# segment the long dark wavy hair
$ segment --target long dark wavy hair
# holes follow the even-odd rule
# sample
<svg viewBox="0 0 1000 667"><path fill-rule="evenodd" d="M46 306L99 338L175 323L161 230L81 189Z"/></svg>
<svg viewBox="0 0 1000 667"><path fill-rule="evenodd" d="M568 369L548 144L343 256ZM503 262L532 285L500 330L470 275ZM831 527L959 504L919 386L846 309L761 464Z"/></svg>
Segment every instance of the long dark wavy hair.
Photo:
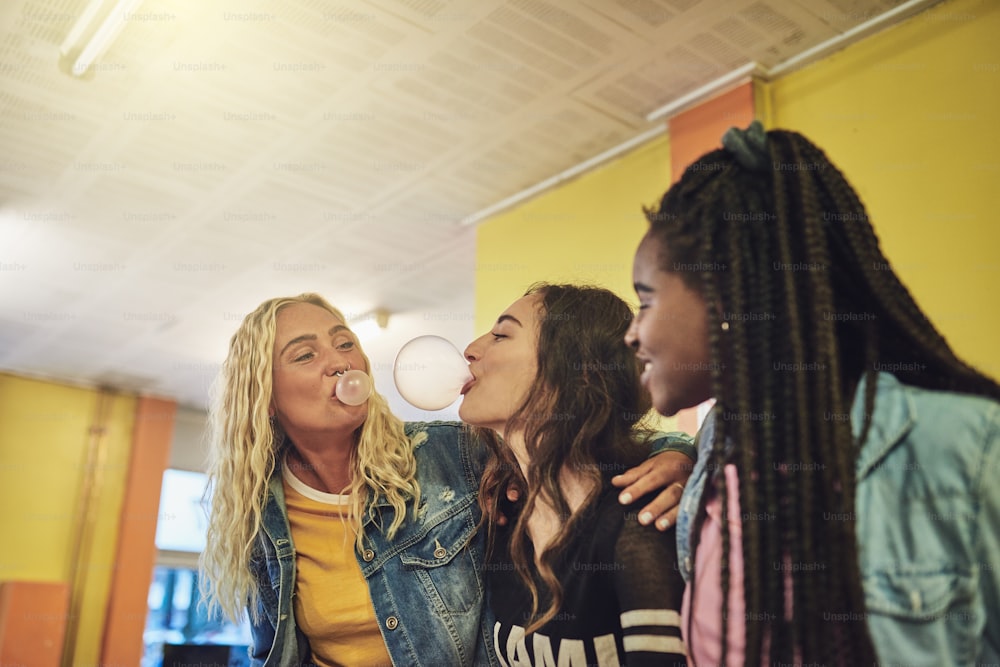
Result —
<svg viewBox="0 0 1000 667"><path fill-rule="evenodd" d="M496 519L508 485L523 489L523 506L512 519L509 556L532 596L531 620L525 632L537 630L557 614L562 602L562 587L553 569L579 525L579 520L596 502L610 477L639 462L648 454L648 432L641 425L652 405L639 380L641 369L633 352L623 342L633 314L628 305L611 291L596 287L558 284L536 284L525 293L541 296L536 378L523 404L508 420L507 432L522 431L530 461L525 479L511 451L491 429L475 429L489 445L490 455L481 483L480 500L492 550ZM527 531L527 519L543 496L566 521L541 556L538 570L544 592L530 573L534 564ZM572 513L558 481L564 466L593 482L593 491L577 511ZM539 608L546 597L550 602L543 611Z"/></svg>
<svg viewBox="0 0 1000 667"><path fill-rule="evenodd" d="M687 169L679 182L668 190L657 209L646 212L651 224L648 235L660 243L660 268L678 275L706 300L716 411L716 428L709 470L724 511L727 505L723 466L733 462L739 471L740 508L743 515L768 519L743 521L745 619L731 619L725 607L721 614L722 637L727 637L729 622L745 622L747 664L759 664L764 638L769 637L768 663L875 664L875 652L864 622L865 609L855 533L855 460L867 435L875 397L876 373L886 369L907 385L1000 398L998 384L958 359L912 298L883 255L864 206L845 178L821 150L797 133L777 130L766 133L767 164L747 165L727 149L710 152ZM864 377L865 420L860 440L856 443L848 415L858 383ZM729 534L723 530L722 600L729 600ZM794 617L785 620L784 580L791 573ZM698 539L706 492L692 531ZM826 521L831 515L849 520Z"/></svg>

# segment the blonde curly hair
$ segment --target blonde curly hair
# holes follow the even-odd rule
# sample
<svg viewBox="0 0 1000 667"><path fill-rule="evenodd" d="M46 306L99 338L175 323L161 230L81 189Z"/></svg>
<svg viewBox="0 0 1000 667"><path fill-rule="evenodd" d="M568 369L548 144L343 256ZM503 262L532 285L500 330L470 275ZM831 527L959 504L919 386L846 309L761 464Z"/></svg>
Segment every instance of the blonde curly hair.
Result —
<svg viewBox="0 0 1000 667"><path fill-rule="evenodd" d="M261 518L270 480L289 445L269 419L268 411L272 396L272 356L278 311L299 302L320 306L346 324L343 314L316 293L305 293L297 296L268 299L246 316L230 342L228 355L213 387L210 412L211 433L209 467L210 511L206 547L201 557L202 591L212 613L220 611L236 623L247 607L256 615L258 594L249 563L261 525ZM356 435L358 444L351 457L350 509L347 520L356 533L356 549L363 550L364 534L360 527L366 515L376 518L368 499L383 496L394 509L393 520L385 531L390 540L404 522L408 500L417 508L420 494L412 446L404 431L403 422L392 414L385 399L375 391L368 401L368 417ZM367 372L372 365L359 346Z"/></svg>

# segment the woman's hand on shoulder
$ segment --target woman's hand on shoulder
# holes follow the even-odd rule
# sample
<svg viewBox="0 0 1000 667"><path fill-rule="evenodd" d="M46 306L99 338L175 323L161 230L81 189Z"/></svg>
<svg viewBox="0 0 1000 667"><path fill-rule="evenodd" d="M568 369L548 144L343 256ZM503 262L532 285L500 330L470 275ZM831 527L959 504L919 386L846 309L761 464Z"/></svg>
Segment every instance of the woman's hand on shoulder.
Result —
<svg viewBox="0 0 1000 667"><path fill-rule="evenodd" d="M620 475L614 476L611 481L613 485L624 489L619 495L619 502L624 505L630 504L639 498L653 492L660 491L655 499L640 510L638 514L639 523L646 525L654 523L658 530L665 531L676 522L681 496L687 480L691 473L694 463L687 455L676 451L665 451L650 458Z"/></svg>

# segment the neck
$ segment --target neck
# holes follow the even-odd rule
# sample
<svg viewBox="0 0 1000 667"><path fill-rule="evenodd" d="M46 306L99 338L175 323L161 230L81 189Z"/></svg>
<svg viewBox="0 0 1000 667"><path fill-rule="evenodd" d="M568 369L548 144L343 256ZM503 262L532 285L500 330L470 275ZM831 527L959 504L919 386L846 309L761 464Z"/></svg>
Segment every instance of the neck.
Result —
<svg viewBox="0 0 1000 667"><path fill-rule="evenodd" d="M526 448L523 431L517 431L510 433L504 433L500 434L503 441L510 449L518 463L523 475L526 480L528 479L528 468L530 461Z"/></svg>
<svg viewBox="0 0 1000 667"><path fill-rule="evenodd" d="M570 517L560 516L554 500L543 492L538 495L530 514L526 516L528 531L535 549L536 560L540 558L548 544L568 521ZM559 487L569 507L570 515L576 514L595 487L595 481L563 464L559 476ZM523 431L505 435L504 441L511 449L520 466L525 479L530 480L528 473L531 461L525 443ZM533 490L529 486L529 493Z"/></svg>
<svg viewBox="0 0 1000 667"><path fill-rule="evenodd" d="M341 494L349 487L352 477L351 457L356 445L352 436L332 442L328 441L321 443L311 442L307 439L302 442L293 440L286 456L286 463L294 476L307 485L319 491L334 494Z"/></svg>

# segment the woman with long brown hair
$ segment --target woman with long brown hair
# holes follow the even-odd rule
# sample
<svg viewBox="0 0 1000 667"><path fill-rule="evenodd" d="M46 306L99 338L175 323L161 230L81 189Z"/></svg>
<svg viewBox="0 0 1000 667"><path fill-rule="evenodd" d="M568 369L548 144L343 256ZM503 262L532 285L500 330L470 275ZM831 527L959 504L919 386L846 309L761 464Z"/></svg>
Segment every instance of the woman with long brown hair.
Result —
<svg viewBox="0 0 1000 667"><path fill-rule="evenodd" d="M622 339L633 313L613 292L598 288L545 284L533 288L502 313L490 331L469 345L465 352L474 378L467 386L459 414L465 422L487 430L490 455L479 494L490 536L486 581L490 607L495 615L494 646L504 665L589 664L665 665L685 663L678 625L682 583L676 568L673 531L660 532L635 520L641 501L623 508L610 478L643 460L648 452L642 422L650 407L649 397L639 384L639 366ZM502 505L502 490L511 483L524 489L523 501L515 507ZM501 510L511 518L507 527L495 521Z"/></svg>

